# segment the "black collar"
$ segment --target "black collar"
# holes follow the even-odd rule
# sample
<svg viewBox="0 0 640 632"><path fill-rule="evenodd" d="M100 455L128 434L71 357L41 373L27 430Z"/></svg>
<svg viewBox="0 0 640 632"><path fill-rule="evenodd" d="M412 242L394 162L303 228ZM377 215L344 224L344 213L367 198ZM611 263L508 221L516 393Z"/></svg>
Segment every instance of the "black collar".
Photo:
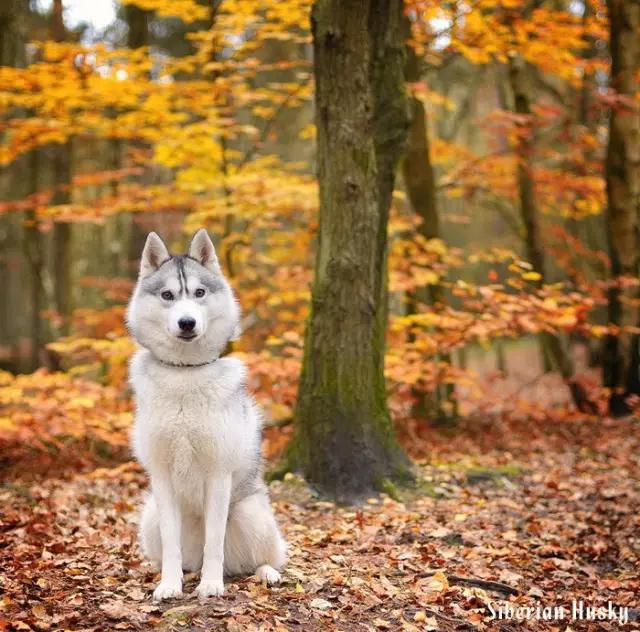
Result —
<svg viewBox="0 0 640 632"><path fill-rule="evenodd" d="M204 362L200 363L191 364L185 363L173 363L165 361L156 356L152 354L154 358L158 360L160 363L173 368L189 368L200 367L213 364L223 356L220 355L209 361ZM222 354L228 348L230 341L229 339L222 349Z"/></svg>
<svg viewBox="0 0 640 632"><path fill-rule="evenodd" d="M180 363L181 364L167 362L161 359L156 357L156 358L161 364L175 368L187 368L200 367L212 364L216 362L219 358L216 358L210 361L199 363L194 364Z"/></svg>

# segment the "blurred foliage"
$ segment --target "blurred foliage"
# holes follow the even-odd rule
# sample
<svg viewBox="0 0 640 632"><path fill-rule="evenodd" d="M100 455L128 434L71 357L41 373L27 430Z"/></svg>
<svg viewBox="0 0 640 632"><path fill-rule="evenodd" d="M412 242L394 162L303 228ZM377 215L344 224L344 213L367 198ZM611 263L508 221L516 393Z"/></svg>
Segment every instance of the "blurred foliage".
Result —
<svg viewBox="0 0 640 632"><path fill-rule="evenodd" d="M178 18L194 52L175 58L154 44L132 50L108 40L91 43L42 40L29 43L27 66L0 66L0 162L9 170L36 154L46 163L51 146L70 145L75 153L71 178L64 183L41 177L42 185L24 195L6 195L0 206L1 221L28 225L47 236L57 223L72 223L76 244L86 239L90 225L109 233L116 259L137 257L126 245L132 231L153 228L168 232L174 245L203 225L216 237L219 257L243 306L245 333L233 350L250 364L251 386L272 420L286 424L294 407L308 305L317 217L317 185L313 176L312 71L309 56L309 0L221 0L210 7L193 0L122 0L151 12L151 25ZM424 65L422 79L407 88L426 105L444 237L428 240L418 231L421 220L410 207L400 184L394 198L389 234L390 321L388 335L387 374L392 410L399 421L409 418L417 392L434 393L443 383L453 387L459 414L471 412L485 395L484 377L461 360L467 349L497 349L504 339L519 339L542 332L590 341L615 331L603 319L608 258L596 228L606 201L602 166L607 108L629 106L606 89L607 57L600 52L607 38L607 19L601 1L590 1L584 17L571 2L543 2L530 12L524 0L437 1L406 0L406 12L412 28L408 42ZM68 314L45 312L51 335L41 369L27 375L0 374L0 443L13 451L26 444L42 451L61 441L91 439L118 447L124 445L132 411L127 386L127 362L133 349L123 322L124 307L133 282L83 265L90 258L100 268L109 253L88 249L74 251L75 309ZM521 139L535 139L528 161L544 228L544 247L553 265L552 278L546 280L523 259L517 183ZM536 98L530 116L512 111L503 73L516 56L529 63ZM277 454L288 431L267 436ZM440 287L443 300L429 301L424 288ZM470 79L476 73L487 80L473 94ZM605 396L596 384L591 393L594 403ZM462 131L442 132L453 119ZM580 99L588 99L587 113L578 114ZM419 303L410 311L405 307L408 296ZM483 223L483 232L465 229ZM567 402L556 413L566 417Z"/></svg>

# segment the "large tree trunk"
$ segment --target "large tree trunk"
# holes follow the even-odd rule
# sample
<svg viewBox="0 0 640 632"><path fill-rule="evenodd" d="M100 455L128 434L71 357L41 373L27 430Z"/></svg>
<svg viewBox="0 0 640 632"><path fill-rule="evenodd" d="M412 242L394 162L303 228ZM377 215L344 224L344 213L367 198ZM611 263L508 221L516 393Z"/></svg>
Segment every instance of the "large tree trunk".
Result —
<svg viewBox="0 0 640 632"><path fill-rule="evenodd" d="M429 137L426 112L422 100L412 95L409 101L410 111L410 122L407 147L402 163L403 179L411 208L422 220L417 229L418 233L427 240L441 238L440 223L437 202L435 176L430 156ZM416 400L411 412L414 417L422 419L434 419L440 423L448 423L454 420L456 413L454 389L452 385L440 385L434 393L428 394L414 388L413 395ZM407 311L410 315L416 312L420 303L428 302L434 305L444 302L444 294L440 284L431 284L422 291L411 293L407 296ZM422 74L419 59L410 45L406 45L406 54L405 77L407 82L412 83L420 81ZM404 36L407 40L410 35L410 19L404 17ZM441 354L438 359L450 364L451 360L450 354Z"/></svg>
<svg viewBox="0 0 640 632"><path fill-rule="evenodd" d="M540 275L540 286L547 281L547 270L540 224L540 217L535 198L535 187L532 174L533 133L522 131L519 141L518 152L517 183L521 214L525 232L525 252L527 260ZM567 385L575 405L584 412L595 412L592 404L588 399L584 389L573 379L574 373L573 363L569 354L563 346L560 337L543 331L540 335L543 364L559 372ZM530 78L525 60L521 56L510 59L509 76L514 102L514 111L518 114L528 117L532 115Z"/></svg>
<svg viewBox="0 0 640 632"><path fill-rule="evenodd" d="M304 357L296 415L296 434L291 454L310 482L332 496L349 500L411 475L408 461L395 439L387 405L383 370L386 321L386 248L388 215L396 166L406 133L407 119L403 78L402 5L399 0L317 0L312 11L320 199L320 223L310 319L307 325Z"/></svg>
<svg viewBox="0 0 640 632"><path fill-rule="evenodd" d="M622 0L607 0L610 22L611 86L617 94L627 98L629 102L611 109L609 139L605 168L608 205L606 224L613 281L608 295L610 323L621 328L619 335L607 337L604 354L604 385L612 389L610 404L611 414L620 415L630 411L625 401L628 395L640 393L638 336L624 329L640 325L638 302L639 294L637 286L616 282L623 276L637 278L639 274L639 256L638 213L640 209L640 114L635 99L640 88L637 79L640 68L640 3Z"/></svg>

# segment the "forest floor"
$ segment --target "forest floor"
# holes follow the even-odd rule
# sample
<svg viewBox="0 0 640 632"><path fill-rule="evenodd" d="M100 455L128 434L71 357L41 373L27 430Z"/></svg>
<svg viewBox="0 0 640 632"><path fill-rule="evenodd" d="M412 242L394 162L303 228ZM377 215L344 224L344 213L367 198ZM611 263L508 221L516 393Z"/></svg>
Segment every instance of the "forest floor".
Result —
<svg viewBox="0 0 640 632"><path fill-rule="evenodd" d="M294 630L592 630L640 629L640 422L627 420L572 423L467 421L454 434L425 430L419 439L431 448L420 464L420 486L397 499L381 496L356 507L342 507L316 498L299 479L291 475L271 485L273 503L291 550L281 586L268 589L252 578L227 579L225 596L201 604L191 595L198 577L186 575L185 598L156 605L150 598L157 576L140 557L136 540L136 509L147 482L135 463L33 482L15 480L0 487L0 629L33 630ZM507 601L514 606L564 606L564 620L498 621L491 614ZM572 620L572 600L587 606L628 606L629 623Z"/></svg>

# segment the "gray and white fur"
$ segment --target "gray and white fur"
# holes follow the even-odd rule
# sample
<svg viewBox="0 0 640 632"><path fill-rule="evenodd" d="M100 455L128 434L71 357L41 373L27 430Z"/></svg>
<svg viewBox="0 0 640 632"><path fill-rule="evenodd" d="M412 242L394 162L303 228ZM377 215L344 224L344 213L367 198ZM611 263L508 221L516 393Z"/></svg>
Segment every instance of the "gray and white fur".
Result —
<svg viewBox="0 0 640 632"><path fill-rule="evenodd" d="M156 600L182 596L183 570L202 571L197 593L200 598L224 594L223 576L254 573L268 585L281 581L279 572L286 560L286 545L277 526L262 477L260 446L262 418L260 409L245 388L246 368L241 360L231 357L219 358L229 341L239 336L240 310L232 291L219 266L214 247L205 229L195 233L187 255L171 256L158 234L149 233L142 255L138 281L126 313L130 332L142 348L132 357L129 379L136 396L135 422L132 435L133 451L150 476L151 489L141 513L140 540L143 553L161 569L161 581L153 593Z"/></svg>

